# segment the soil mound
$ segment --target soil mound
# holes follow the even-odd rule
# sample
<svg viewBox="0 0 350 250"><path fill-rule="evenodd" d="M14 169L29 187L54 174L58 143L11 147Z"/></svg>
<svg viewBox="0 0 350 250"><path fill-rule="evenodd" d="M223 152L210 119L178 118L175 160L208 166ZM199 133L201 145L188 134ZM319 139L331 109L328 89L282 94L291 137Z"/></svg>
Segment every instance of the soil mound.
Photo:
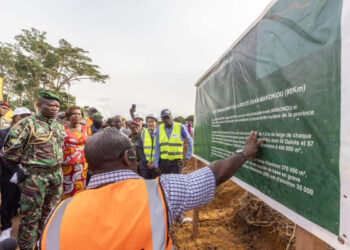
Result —
<svg viewBox="0 0 350 250"><path fill-rule="evenodd" d="M170 230L175 248L178 249L270 249L295 249L295 224L257 198L247 192L231 181L227 181L217 188L213 201L199 209L199 230L196 242L192 238L192 222L186 222L182 224L175 222ZM194 169L195 161L192 157L183 173L192 172ZM185 217L192 217L193 211L185 212ZM199 163L197 168L205 166L203 163Z"/></svg>

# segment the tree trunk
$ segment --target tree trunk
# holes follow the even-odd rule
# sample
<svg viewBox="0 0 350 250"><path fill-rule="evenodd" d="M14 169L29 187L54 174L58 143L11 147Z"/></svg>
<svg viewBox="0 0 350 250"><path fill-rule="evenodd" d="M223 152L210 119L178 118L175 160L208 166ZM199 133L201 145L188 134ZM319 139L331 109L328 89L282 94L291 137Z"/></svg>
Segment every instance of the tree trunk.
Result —
<svg viewBox="0 0 350 250"><path fill-rule="evenodd" d="M38 114L38 110L37 106L38 100L39 99L38 92L36 91L33 96L33 107L36 114Z"/></svg>

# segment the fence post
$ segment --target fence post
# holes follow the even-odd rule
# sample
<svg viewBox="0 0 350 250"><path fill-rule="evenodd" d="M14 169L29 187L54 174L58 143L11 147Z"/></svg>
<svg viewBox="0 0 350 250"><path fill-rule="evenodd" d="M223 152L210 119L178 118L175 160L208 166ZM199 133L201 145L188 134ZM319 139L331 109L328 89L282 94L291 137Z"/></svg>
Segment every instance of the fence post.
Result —
<svg viewBox="0 0 350 250"><path fill-rule="evenodd" d="M326 250L326 243L312 234L297 225L296 230L296 250Z"/></svg>
<svg viewBox="0 0 350 250"><path fill-rule="evenodd" d="M198 235L198 231L199 217L199 208L195 208L193 211L193 234L192 236L194 241L195 241ZM195 164L194 169L197 170L198 166L198 161L195 157Z"/></svg>

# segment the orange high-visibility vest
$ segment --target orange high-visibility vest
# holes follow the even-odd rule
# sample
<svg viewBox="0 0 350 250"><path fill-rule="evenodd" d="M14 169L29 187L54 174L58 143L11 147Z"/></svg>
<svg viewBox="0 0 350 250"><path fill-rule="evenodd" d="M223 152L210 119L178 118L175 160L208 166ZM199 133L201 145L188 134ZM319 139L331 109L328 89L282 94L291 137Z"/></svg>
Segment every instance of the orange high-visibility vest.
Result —
<svg viewBox="0 0 350 250"><path fill-rule="evenodd" d="M88 189L60 203L51 214L44 228L40 244L40 249L45 250L77 250L82 249L86 250L129 249L145 250L152 249L172 249L171 239L168 235L168 221L166 204L158 177L156 180L130 179L115 183L110 184L94 189Z"/></svg>

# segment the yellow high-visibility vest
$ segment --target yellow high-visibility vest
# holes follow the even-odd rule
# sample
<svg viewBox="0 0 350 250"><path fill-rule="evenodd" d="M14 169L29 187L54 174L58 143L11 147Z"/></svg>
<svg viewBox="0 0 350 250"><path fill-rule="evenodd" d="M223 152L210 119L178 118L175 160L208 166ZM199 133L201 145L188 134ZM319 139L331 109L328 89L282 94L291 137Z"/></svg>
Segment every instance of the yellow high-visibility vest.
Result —
<svg viewBox="0 0 350 250"><path fill-rule="evenodd" d="M159 128L159 137L160 155L160 159L168 160L172 160L183 159L183 141L181 141L181 124L177 122L174 122L172 131L169 140L165 131L164 124L161 124Z"/></svg>
<svg viewBox="0 0 350 250"><path fill-rule="evenodd" d="M152 139L148 129L146 128L142 130L141 135L141 139L143 143L143 150L145 157L148 162L154 162L154 157L156 140L155 135L152 141Z"/></svg>

